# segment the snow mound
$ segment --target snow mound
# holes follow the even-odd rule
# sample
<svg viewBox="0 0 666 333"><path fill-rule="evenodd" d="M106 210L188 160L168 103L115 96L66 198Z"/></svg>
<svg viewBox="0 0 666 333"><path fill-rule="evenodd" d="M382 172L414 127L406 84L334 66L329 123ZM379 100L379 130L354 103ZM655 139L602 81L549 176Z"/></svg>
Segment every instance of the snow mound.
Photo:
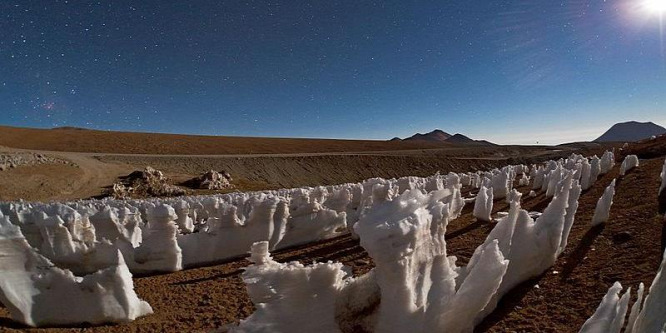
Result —
<svg viewBox="0 0 666 333"><path fill-rule="evenodd" d="M339 264L328 263L305 266L298 263L280 264L273 261L267 253L269 244L265 242L255 244L252 249L252 259L255 264L249 267L243 276L257 311L234 330L240 332L269 331L273 332L314 331L331 332L354 332L361 327L364 331L413 332L443 331L454 332L471 330L476 316L485 306L498 287L508 264L498 249L497 240L485 247L476 258L480 264L469 272L465 279L456 280L458 269L455 265L455 257L447 257L444 235L450 214L449 202L452 195L449 190L439 190L426 194L416 190L408 190L393 199L380 202L364 215L355 227L363 245L376 263L376 268L368 274L355 279L347 276L348 269Z"/></svg>
<svg viewBox="0 0 666 333"><path fill-rule="evenodd" d="M520 196L516 195L511 203L511 207L508 215L500 220L487 237L484 245L495 240L499 240L499 248L501 252L509 262L509 267L496 294L482 314L478 316L477 322L494 310L501 297L522 282L539 275L553 265L566 246L569 232L573 223L581 188L577 181L573 180L573 173L569 172L558 186L558 190L549 204L541 215L535 221L527 211L520 209ZM467 266L474 266L474 255ZM464 271L460 274L464 276Z"/></svg>
<svg viewBox="0 0 666 333"><path fill-rule="evenodd" d="M530 181L530 177L524 174L523 174L520 179L519 182L519 186L528 186Z"/></svg>
<svg viewBox="0 0 666 333"><path fill-rule="evenodd" d="M664 161L664 165L661 169L661 184L659 187L659 192L657 200L659 203L659 213L663 214L666 213L666 161Z"/></svg>
<svg viewBox="0 0 666 333"><path fill-rule="evenodd" d="M513 200L512 184L533 180L533 187L554 196L566 175L573 171L575 181L580 179L583 165L588 160L580 155L572 154L569 158L530 167L523 165L511 165L498 169L468 173L437 174L429 177L404 177L396 179L373 178L357 183L255 192L211 195L121 200L110 199L55 203L0 202L0 209L14 225L19 226L29 244L59 267L69 269L78 275L88 274L109 266L115 262L115 255L119 249L132 273L168 272L242 256L253 243L267 240L271 251L339 236L347 232L357 237L354 225L377 206L394 199L407 191L430 192L439 191L443 204L447 204L450 220L460 215L466 202L475 202L475 215L480 219L489 219L494 199ZM485 189L486 200L466 199L461 195L463 186ZM157 170L149 169L136 174L134 178L165 180L164 175Z"/></svg>
<svg viewBox="0 0 666 333"><path fill-rule="evenodd" d="M298 263L281 264L273 261L268 254L270 244L266 242L256 243L252 248L252 264L243 276L257 311L231 331L244 332L270 331L275 332L308 331L337 332L471 332L476 324L495 308L500 298L518 284L550 268L564 248L580 192L580 187L572 171L563 171L564 179L557 184L553 199L542 215L535 222L527 211L520 209L520 193L514 190L510 193L511 209L508 216L500 220L482 245L477 248L467 266L456 266L456 257L447 255L445 236L447 224L454 214L450 206L456 194L448 189L437 190L427 193L417 190L407 190L396 196L383 196L366 211L354 227L362 245L377 265L371 272L358 278L348 277L349 270L340 264L329 263L304 266Z"/></svg>
<svg viewBox="0 0 666 333"><path fill-rule="evenodd" d="M149 208L147 213L148 223L143 241L139 247L133 252L133 258L136 263L134 270L142 273L157 272L174 272L182 269L182 251L177 242L178 228L175 221L178 217L172 207L167 205L162 204Z"/></svg>
<svg viewBox="0 0 666 333"><path fill-rule="evenodd" d="M581 186L584 191L589 189L593 183L591 180L591 173L592 167L587 158L582 161L581 168Z"/></svg>
<svg viewBox="0 0 666 333"><path fill-rule="evenodd" d="M642 283L640 284L636 301L632 307L626 326L625 332L636 333L642 333L663 332L666 325L666 252L665 252L659 269L650 287L647 295L643 302L644 287ZM619 333L624 326L624 319L628 307L630 295L630 287L621 298L617 297L622 289L620 282L615 282L603 299L597 310L593 316L589 318L581 329L580 333L605 332L615 332Z"/></svg>
<svg viewBox="0 0 666 333"><path fill-rule="evenodd" d="M592 317L589 318L584 324L579 333L619 333L624 325L625 317L627 312L631 290L629 288L620 299L619 294L622 289L620 282L615 282L615 284L610 288Z"/></svg>
<svg viewBox="0 0 666 333"><path fill-rule="evenodd" d="M269 246L268 242L264 241L253 244L250 259L254 264L248 267L243 274L243 279L246 283L251 300L257 305L257 310L246 319L241 321L240 326L232 331L239 332L341 332L336 322L335 313L336 301L346 283L344 279L347 274L340 263L320 263L306 267L298 263L281 264L273 261L268 252Z"/></svg>
<svg viewBox="0 0 666 333"><path fill-rule="evenodd" d="M663 166L660 174L661 182L659 190L659 192L657 193L661 194L666 188L666 159Z"/></svg>
<svg viewBox="0 0 666 333"><path fill-rule="evenodd" d="M639 166L639 160L637 156L635 155L627 155L621 165L620 170L620 175L623 176L629 171L634 168Z"/></svg>
<svg viewBox="0 0 666 333"><path fill-rule="evenodd" d="M476 197L474 206L473 215L477 220L489 222L492 220L491 216L493 205L493 190L482 186L479 191Z"/></svg>
<svg viewBox="0 0 666 333"><path fill-rule="evenodd" d="M595 211L590 225L594 226L599 225L608 221L615 191L616 180L613 180L609 186L605 190L603 195L599 199L595 208Z"/></svg>
<svg viewBox="0 0 666 333"><path fill-rule="evenodd" d="M29 326L91 324L97 324L130 321L153 312L149 304L139 299L133 288L132 276L120 253L116 252L114 264L105 269L83 277L76 277L70 271L57 268L47 259L37 253L28 243L18 227L10 223L8 218L0 214L0 288L0 301L7 307L13 319Z"/></svg>
<svg viewBox="0 0 666 333"><path fill-rule="evenodd" d="M602 156L600 163L600 174L603 174L602 175L607 173L614 167L615 163L615 156L613 152L611 151L606 151Z"/></svg>

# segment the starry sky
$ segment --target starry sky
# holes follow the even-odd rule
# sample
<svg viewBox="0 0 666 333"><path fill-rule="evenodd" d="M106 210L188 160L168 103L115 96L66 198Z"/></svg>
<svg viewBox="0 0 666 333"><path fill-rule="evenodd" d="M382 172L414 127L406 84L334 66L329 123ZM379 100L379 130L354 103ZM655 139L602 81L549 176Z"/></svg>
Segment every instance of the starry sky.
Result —
<svg viewBox="0 0 666 333"><path fill-rule="evenodd" d="M249 136L385 139L438 129L502 143L555 143L594 139L615 122L631 120L650 121L666 126L666 60L661 13L645 9L644 0L555 1L551 0L499 1L474 0L422 1L152 1L5 1L0 1L0 125L43 127L71 126L110 130Z"/></svg>

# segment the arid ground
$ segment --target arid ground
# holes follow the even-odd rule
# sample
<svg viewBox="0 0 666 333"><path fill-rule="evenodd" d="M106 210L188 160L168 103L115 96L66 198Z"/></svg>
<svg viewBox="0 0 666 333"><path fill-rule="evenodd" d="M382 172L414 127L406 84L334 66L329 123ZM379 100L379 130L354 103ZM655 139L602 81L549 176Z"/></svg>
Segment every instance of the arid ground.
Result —
<svg viewBox="0 0 666 333"><path fill-rule="evenodd" d="M67 160L69 164L47 164L17 167L0 172L0 200L44 200L86 198L99 195L120 176L149 165L164 171L178 183L209 169L223 169L232 174L237 190L250 190L350 182L372 177L425 176L436 172L471 171L509 164L535 162L567 155L574 151L587 155L598 154L607 147L589 144L548 147L465 146L399 146L383 149L395 143L377 142L336 141L318 151L316 142L298 139L290 140L284 151L280 150L280 142L257 138L265 148L261 155L250 156L247 148L221 148L225 143L210 143L200 149L195 137L183 138L180 144L147 140L154 150L141 150L141 142L113 139L113 132L93 132L98 144L87 142L79 144L80 137L65 143L49 143L71 135L83 135L81 130L38 130L29 134L0 134L0 153L35 151ZM605 188L618 174L619 164L582 195L567 249L554 266L542 275L523 284L503 298L498 308L477 328L477 332L576 332L594 311L610 285L616 280L635 290L639 282L650 283L654 277L660 262L664 238L664 218L657 213L658 176L664 161L666 139L658 142L633 144L625 151L640 154L642 165L618 181L610 220L605 226L593 228L589 226L597 200ZM241 259L164 275L134 277L137 294L152 305L156 313L129 324L94 327L27 329L10 320L6 309L0 307L0 331L89 332L203 332L239 321L252 313L253 309L240 276L248 261ZM274 253L278 261L339 261L352 267L356 276L374 267L372 261L358 243L346 235L335 239ZM466 262L494 225L474 221L468 204L462 216L449 224L447 235L448 253ZM542 194L533 198L523 195L523 209L542 211L550 201ZM506 211L508 207L504 201L495 201L494 211ZM39 135L44 132L46 137L23 140L20 135ZM530 192L528 187L520 187L522 193Z"/></svg>
<svg viewBox="0 0 666 333"><path fill-rule="evenodd" d="M525 163L568 155L573 151L598 153L603 151L603 146L596 144L583 144L556 147L530 146L455 145L442 143L334 140L214 137L97 131L77 129L29 129L0 127L0 154L36 153L70 162L66 163L29 165L0 171L0 200L13 200L22 199L31 201L68 200L98 197L120 177L149 166L163 171L177 185L210 170L227 171L233 178L234 190L245 191L358 182L373 177L427 176L437 172L472 171L513 163ZM192 194L211 193L191 189Z"/></svg>

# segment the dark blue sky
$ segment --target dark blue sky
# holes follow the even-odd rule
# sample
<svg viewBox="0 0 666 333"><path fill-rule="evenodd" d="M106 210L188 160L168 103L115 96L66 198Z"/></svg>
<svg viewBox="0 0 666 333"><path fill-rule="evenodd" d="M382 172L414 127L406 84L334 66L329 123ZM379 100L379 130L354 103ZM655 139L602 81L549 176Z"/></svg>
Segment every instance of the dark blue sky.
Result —
<svg viewBox="0 0 666 333"><path fill-rule="evenodd" d="M660 37L659 14L643 9L645 0L607 1L393 1L383 2L349 1L172 1L5 1L0 3L0 124L38 127L75 126L103 129L225 135L388 139L438 128L503 143L548 143L592 139L613 123L626 120L650 120L666 126L666 62Z"/></svg>

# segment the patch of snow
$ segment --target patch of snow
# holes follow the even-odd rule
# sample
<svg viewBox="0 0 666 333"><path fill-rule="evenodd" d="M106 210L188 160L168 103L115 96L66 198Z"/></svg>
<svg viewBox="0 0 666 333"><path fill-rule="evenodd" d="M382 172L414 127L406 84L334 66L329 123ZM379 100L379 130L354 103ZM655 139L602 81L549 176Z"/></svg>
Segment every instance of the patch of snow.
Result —
<svg viewBox="0 0 666 333"><path fill-rule="evenodd" d="M608 221L615 191L616 180L613 180L609 186L605 190L603 195L599 199L595 208L595 211L590 225L594 226L599 225Z"/></svg>
<svg viewBox="0 0 666 333"><path fill-rule="evenodd" d="M666 160L664 160L664 165L661 169L661 174L658 175L661 177L661 185L659 185L659 195L665 188L666 190Z"/></svg>
<svg viewBox="0 0 666 333"><path fill-rule="evenodd" d="M666 254L665 251L661 264L644 301L643 302L644 290L644 285L641 283L638 290L637 298L631 309L624 333L643 333L662 332L666 324ZM624 320L628 307L630 295L630 287L620 299L618 296L622 288L619 282L615 282L602 301L594 315L586 321L580 332L584 333L599 332L615 332L619 333L624 325Z"/></svg>
<svg viewBox="0 0 666 333"><path fill-rule="evenodd" d="M558 184L552 200L542 215L535 221L520 206L520 193L514 190L509 196L511 209L507 216L499 221L483 243L475 251L467 266L457 267L455 257L447 255L445 236L447 225L457 210L450 208L456 196L449 188L428 193L413 189L408 189L396 196L391 189L374 187L379 194L354 226L362 245L376 264L375 269L360 278L349 278L348 269L339 264L328 263L305 266L298 263L280 264L273 261L268 254L269 242L256 243L252 248L252 264L243 276L257 311L232 331L243 332L266 330L273 332L310 331L335 332L374 331L389 332L470 332L481 319L495 308L500 298L518 284L543 272L553 265L566 243L568 223L572 223L576 200L581 191L572 171L564 171L564 178Z"/></svg>
<svg viewBox="0 0 666 333"><path fill-rule="evenodd" d="M619 333L624 325L625 318L627 311L631 291L630 287L620 298L619 294L622 289L620 282L615 282L615 284L610 288L595 312L584 324L579 332L582 333Z"/></svg>
<svg viewBox="0 0 666 333"><path fill-rule="evenodd" d="M613 152L614 151L606 151L602 156L600 163L600 174L602 175L607 173L614 167L615 163L615 156Z"/></svg>
<svg viewBox="0 0 666 333"><path fill-rule="evenodd" d="M635 155L627 155L621 165L620 170L620 175L623 176L629 171L634 168L639 166L639 160L637 156Z"/></svg>
<svg viewBox="0 0 666 333"><path fill-rule="evenodd" d="M493 204L493 189L482 186L479 190L475 200L475 203L473 212L473 216L479 220L489 222L492 220L491 216Z"/></svg>
<svg viewBox="0 0 666 333"><path fill-rule="evenodd" d="M97 324L130 321L153 312L149 304L139 299L134 290L132 276L120 253L116 251L114 263L107 268L83 277L76 277L70 271L57 268L50 261L39 254L29 245L18 227L10 223L9 219L0 213L0 278L0 300L7 308L14 320L30 326L88 324Z"/></svg>

